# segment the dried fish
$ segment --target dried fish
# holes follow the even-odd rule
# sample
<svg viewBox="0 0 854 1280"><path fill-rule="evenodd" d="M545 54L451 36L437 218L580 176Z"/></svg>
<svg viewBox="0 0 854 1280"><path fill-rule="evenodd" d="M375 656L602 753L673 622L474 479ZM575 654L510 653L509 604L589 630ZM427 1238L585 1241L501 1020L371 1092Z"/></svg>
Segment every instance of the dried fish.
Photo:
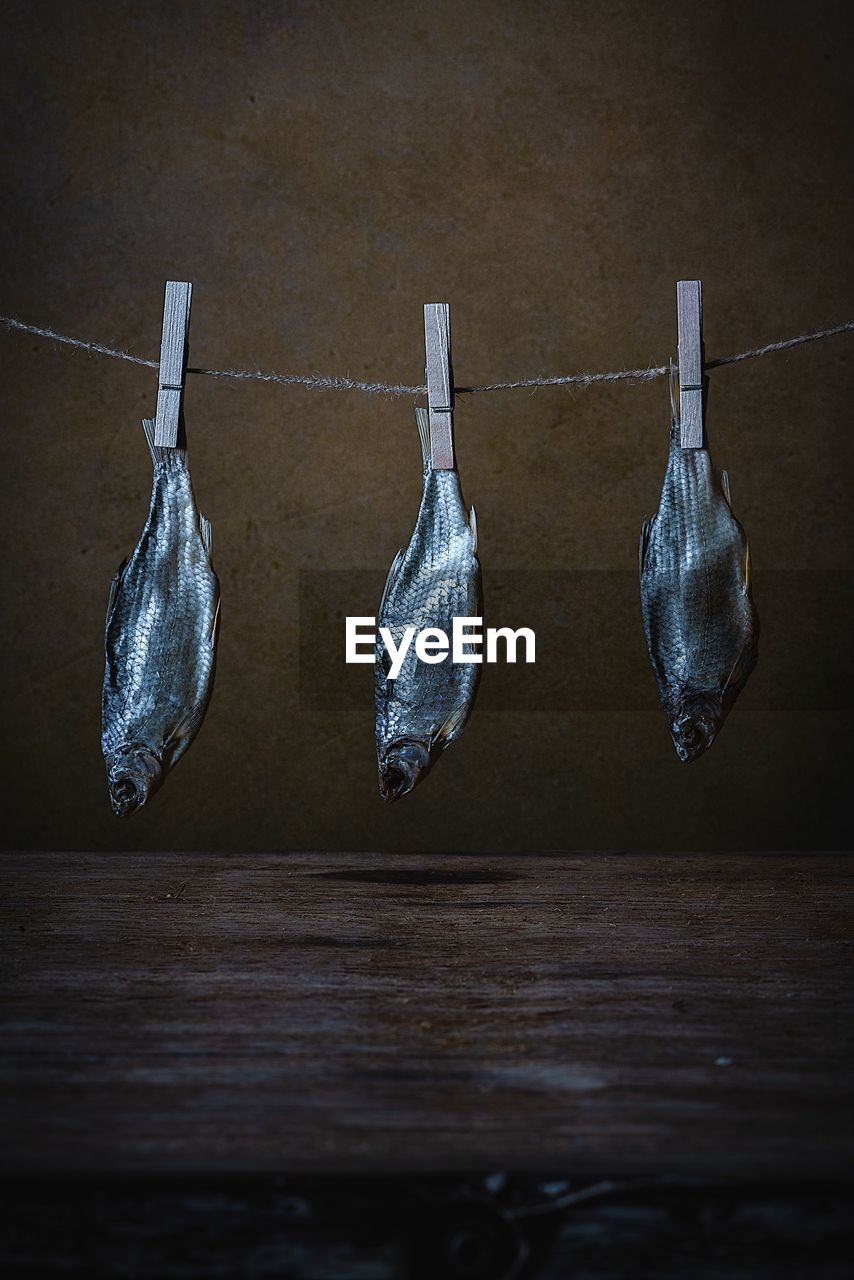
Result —
<svg viewBox="0 0 854 1280"><path fill-rule="evenodd" d="M679 426L674 417L671 424L669 455L658 512L653 519L644 521L639 550L642 611L648 649L676 752L682 763L692 762L710 747L757 660L759 623L751 592L750 557L746 534L732 512L728 474L715 474L705 439L702 448L681 448Z"/></svg>
<svg viewBox="0 0 854 1280"><path fill-rule="evenodd" d="M194 739L207 709L213 682L220 599L219 583L210 561L211 527L195 506L185 447L161 448L154 445L154 421L142 421L154 466L149 514L135 551L120 567L112 582L107 612L105 643L106 662L102 701L102 745L112 806L117 816L127 816L147 802Z"/></svg>
<svg viewBox="0 0 854 1280"><path fill-rule="evenodd" d="M406 551L399 551L390 569L379 609L375 672L376 740L381 795L389 802L408 794L426 774L442 751L460 736L473 706L481 668L476 662L454 663L448 657L436 664L423 663L410 645L396 680L388 679L392 661L379 636L379 628L387 628L395 645L399 647L408 626L418 631L435 628L451 634L453 617L480 617L482 610L481 570L477 555L477 526L474 508L466 512L456 469L434 469L430 464L429 420L427 410L416 410L424 471L422 500L415 528ZM465 645L465 653L472 654L473 646Z"/></svg>

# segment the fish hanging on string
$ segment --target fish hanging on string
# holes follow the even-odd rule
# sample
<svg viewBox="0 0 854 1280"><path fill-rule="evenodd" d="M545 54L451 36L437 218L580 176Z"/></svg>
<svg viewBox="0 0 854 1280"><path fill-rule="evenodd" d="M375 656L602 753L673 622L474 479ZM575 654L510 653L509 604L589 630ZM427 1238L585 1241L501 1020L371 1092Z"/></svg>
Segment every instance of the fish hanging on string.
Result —
<svg viewBox="0 0 854 1280"><path fill-rule="evenodd" d="M391 657L378 632L385 627L398 648L407 628L440 630L450 635L455 617L480 617L482 610L481 570L477 554L477 526L474 508L466 511L456 467L432 467L428 410L416 409L423 464L423 492L416 525L407 549L399 551L390 569L379 609L375 670L376 742L381 797L391 802L409 793L424 778L440 754L461 735L475 700L481 667L475 662L454 663L449 654L440 663L423 663L410 644L396 679L390 679ZM474 651L472 644L463 646L466 654Z"/></svg>
<svg viewBox="0 0 854 1280"><path fill-rule="evenodd" d="M142 421L154 466L149 515L134 553L120 566L112 582L107 612L105 641L106 661L102 701L102 750L107 770L110 798L115 815L126 817L146 803L193 741L207 709L213 684L220 601L219 581L211 565L211 526L196 508L183 438L178 447L156 447L154 420Z"/></svg>
<svg viewBox="0 0 854 1280"><path fill-rule="evenodd" d="M658 512L643 524L639 552L642 613L648 649L677 756L684 764L695 760L711 746L757 661L759 622L751 591L750 556L746 533L732 511L729 477L725 470L718 478L712 464L704 431L701 448L682 448L671 374L671 421L669 455Z"/></svg>

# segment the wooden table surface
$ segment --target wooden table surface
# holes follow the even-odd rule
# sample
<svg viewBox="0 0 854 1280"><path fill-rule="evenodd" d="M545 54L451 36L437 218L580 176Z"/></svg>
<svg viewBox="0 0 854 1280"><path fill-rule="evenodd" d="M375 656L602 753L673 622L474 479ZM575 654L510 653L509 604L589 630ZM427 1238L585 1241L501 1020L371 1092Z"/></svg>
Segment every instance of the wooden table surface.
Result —
<svg viewBox="0 0 854 1280"><path fill-rule="evenodd" d="M462 856L16 853L3 855L0 1122L4 1167L18 1171L139 1171L560 1169L574 1174L772 1177L837 1176L850 1170L854 1143L852 1095L852 862L845 854Z"/></svg>

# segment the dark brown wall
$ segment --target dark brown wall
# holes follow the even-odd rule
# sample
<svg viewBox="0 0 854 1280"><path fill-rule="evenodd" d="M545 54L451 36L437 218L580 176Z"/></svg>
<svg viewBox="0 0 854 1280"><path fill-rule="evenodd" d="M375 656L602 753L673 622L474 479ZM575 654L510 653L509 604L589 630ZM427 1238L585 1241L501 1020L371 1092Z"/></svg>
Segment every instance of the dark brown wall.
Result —
<svg viewBox="0 0 854 1280"><path fill-rule="evenodd" d="M324 620L343 647L343 613L372 611L391 557L410 532L420 491L417 446L410 402L191 378L185 408L198 498L212 522L224 602L217 688L202 734L152 807L124 825L110 814L98 745L103 613L111 574L136 540L146 508L150 467L138 421L154 407L152 371L6 333L3 415L5 841L22 847L418 849L816 847L850 843L850 607L852 337L714 372L708 401L713 454L731 471L736 508L751 537L764 628L760 664L712 753L688 769L676 763L646 659L637 604L636 549L641 519L655 508L667 446L665 383L473 397L457 404L458 453L466 492L478 508L489 622L537 625L541 662L533 669L486 669L477 714L426 785L390 809L376 795L370 668L350 668L313 633ZM707 354L724 354L852 317L852 83L845 3L485 3L60 3L12 4L5 45L4 313L156 356L164 279L194 281L191 362L421 381L423 301L452 302L457 382L662 363L674 349L676 278L704 279Z"/></svg>

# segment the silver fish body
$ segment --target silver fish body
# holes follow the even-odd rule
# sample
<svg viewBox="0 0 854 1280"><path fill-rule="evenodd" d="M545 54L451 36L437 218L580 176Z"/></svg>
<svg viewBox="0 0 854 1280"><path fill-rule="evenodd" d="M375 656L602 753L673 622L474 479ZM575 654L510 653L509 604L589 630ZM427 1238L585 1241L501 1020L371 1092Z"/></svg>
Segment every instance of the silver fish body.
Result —
<svg viewBox="0 0 854 1280"><path fill-rule="evenodd" d="M715 475L708 449L681 449L678 423L672 423L669 456L657 515L643 525L640 547L640 584L644 631L660 695L678 757L684 764L695 759L711 745L757 660L759 623L751 592L749 548L745 532L731 510L728 474Z"/></svg>
<svg viewBox="0 0 854 1280"><path fill-rule="evenodd" d="M185 448L157 448L153 442L154 422L142 422L154 464L148 517L135 551L118 569L111 587L105 630L105 671L102 696L102 745L112 806L116 815L127 816L146 802L191 743L203 719L212 691L220 597L219 582L210 561L210 524L196 509Z"/></svg>
<svg viewBox="0 0 854 1280"><path fill-rule="evenodd" d="M407 549L398 553L391 567L378 613L375 675L376 743L381 795L390 802L408 793L427 773L437 758L462 732L473 705L480 676L480 663L453 663L450 653L441 662L429 664L419 660L411 643L396 680L388 679L391 660L378 631L385 626L398 647L407 627L440 629L451 639L454 617L480 617L482 613L481 569L477 556L476 517L464 505L457 470L431 469L426 411L417 411L424 466L422 498L416 525Z"/></svg>

